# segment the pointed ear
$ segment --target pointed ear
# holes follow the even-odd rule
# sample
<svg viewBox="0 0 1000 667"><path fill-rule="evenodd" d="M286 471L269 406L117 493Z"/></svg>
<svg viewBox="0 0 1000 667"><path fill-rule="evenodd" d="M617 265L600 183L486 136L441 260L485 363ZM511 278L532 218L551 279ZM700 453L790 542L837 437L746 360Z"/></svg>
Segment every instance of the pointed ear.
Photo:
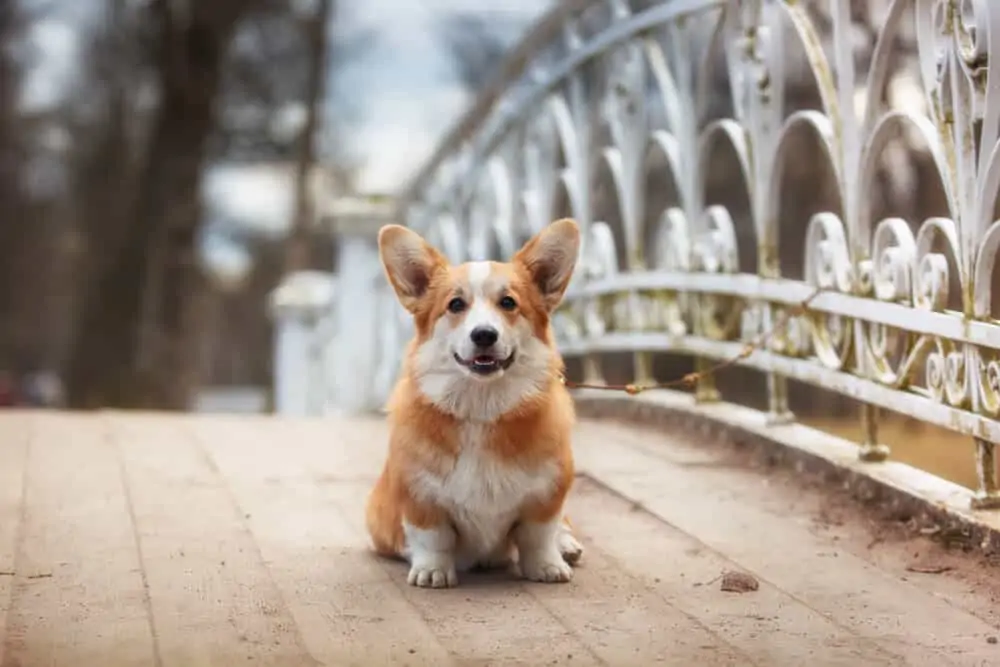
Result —
<svg viewBox="0 0 1000 667"><path fill-rule="evenodd" d="M547 307L550 312L558 306L571 279L577 260L580 244L580 232L577 223L571 219L561 219L550 224L524 245L513 258L514 263L519 263L526 268L534 283L543 296Z"/></svg>
<svg viewBox="0 0 1000 667"><path fill-rule="evenodd" d="M424 240L418 233L399 225L386 225L380 229L378 237L379 254L388 280L393 287L400 302L408 311L413 312L419 301L426 293L435 274L445 268L447 263L443 255Z"/></svg>

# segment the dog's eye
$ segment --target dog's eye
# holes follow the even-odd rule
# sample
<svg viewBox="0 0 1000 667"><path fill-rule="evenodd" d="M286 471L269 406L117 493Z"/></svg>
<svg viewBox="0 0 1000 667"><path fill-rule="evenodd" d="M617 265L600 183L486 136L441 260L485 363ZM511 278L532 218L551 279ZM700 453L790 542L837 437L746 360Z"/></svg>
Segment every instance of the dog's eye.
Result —
<svg viewBox="0 0 1000 667"><path fill-rule="evenodd" d="M499 300L499 305L503 310L510 311L514 310L517 306L517 302L513 298L509 296L505 296Z"/></svg>
<svg viewBox="0 0 1000 667"><path fill-rule="evenodd" d="M459 313L465 310L466 304L464 300L458 297L451 300L448 304L447 309L452 313Z"/></svg>

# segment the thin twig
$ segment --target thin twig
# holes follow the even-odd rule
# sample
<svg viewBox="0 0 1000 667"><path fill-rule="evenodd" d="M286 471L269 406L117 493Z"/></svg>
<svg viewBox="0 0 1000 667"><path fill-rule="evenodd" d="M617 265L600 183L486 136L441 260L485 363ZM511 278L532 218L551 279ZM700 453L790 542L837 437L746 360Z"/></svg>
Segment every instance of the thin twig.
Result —
<svg viewBox="0 0 1000 667"><path fill-rule="evenodd" d="M573 381L563 378L564 385L573 389L591 389L609 391L622 391L630 395L637 395L643 391L684 387L693 387L700 381L742 361L750 357L754 352L762 349L778 330L783 329L792 318L801 316L812 302L824 290L818 287L805 299L789 308L769 331L762 332L744 346L740 353L697 372L692 372L669 381L647 384L630 383L626 384L598 384Z"/></svg>

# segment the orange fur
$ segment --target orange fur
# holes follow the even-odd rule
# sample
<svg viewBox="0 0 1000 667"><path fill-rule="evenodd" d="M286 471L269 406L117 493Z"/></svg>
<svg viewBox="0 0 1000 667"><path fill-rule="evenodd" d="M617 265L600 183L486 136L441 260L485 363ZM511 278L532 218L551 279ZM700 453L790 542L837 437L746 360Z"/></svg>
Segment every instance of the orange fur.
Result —
<svg viewBox="0 0 1000 667"><path fill-rule="evenodd" d="M408 348L401 375L388 406L391 432L387 460L367 503L367 524L375 551L384 556L403 557L411 561L410 583L432 586L456 585L455 569L499 562L519 544L523 575L536 580L567 581L570 575L562 560L573 563L582 551L561 511L574 479L571 433L574 421L573 401L560 380L563 361L555 349L549 319L569 281L578 245L578 229L572 221L558 221L534 238L508 263L473 263L449 267L440 254L408 230L390 225L380 232L380 250L390 283L414 319L415 335ZM485 379L466 373L458 363L468 342L461 335L480 320L499 329L501 342L510 341L512 366ZM469 305L460 313L448 308L455 298ZM497 306L505 296L515 300L513 308ZM562 557L554 564L552 553Z"/></svg>

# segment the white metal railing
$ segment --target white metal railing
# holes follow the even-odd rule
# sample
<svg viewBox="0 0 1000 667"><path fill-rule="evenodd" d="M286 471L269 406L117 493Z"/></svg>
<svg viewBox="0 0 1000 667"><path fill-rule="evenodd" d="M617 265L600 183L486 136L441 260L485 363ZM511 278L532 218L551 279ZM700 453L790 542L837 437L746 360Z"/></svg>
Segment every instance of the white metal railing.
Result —
<svg viewBox="0 0 1000 667"><path fill-rule="evenodd" d="M992 308L995 259L1000 243L996 197L1000 186L1000 69L987 67L1000 39L1000 2L989 0L816 1L800 0L576 0L562 3L535 27L511 56L501 75L456 127L401 198L400 215L457 261L509 255L521 241L556 217L572 215L585 230L581 266L555 324L565 356L583 358L591 380L600 378L594 355L609 351L636 352L637 382L649 380L649 353L682 351L703 360L737 357L755 337L786 316L789 323L739 362L768 374L769 413L776 422L788 418L786 379L793 377L864 401L864 460L881 460L888 452L877 441L878 408L890 409L973 437L981 480L976 507L999 507L993 444L1000 439L1000 328ZM880 174L899 175L899 145L923 155L943 190L946 209L922 219L875 218L873 183ZM806 132L817 148L804 159L828 164L839 204L792 221L783 212L788 170L796 168L793 136ZM749 209L741 216L706 197L712 151L721 143L733 154ZM406 324L388 316L382 335L379 391L387 390L407 333ZM789 108L786 94L804 81L815 89L819 103L808 109ZM727 80L732 109L713 115L720 77ZM784 274L778 248L802 263L801 277ZM798 229L805 242L791 249L779 242L786 229ZM650 160L666 166L666 175L651 175ZM741 258L750 244L756 254L751 267ZM822 292L799 311L800 304L818 288ZM377 302L392 303L384 286Z"/></svg>

